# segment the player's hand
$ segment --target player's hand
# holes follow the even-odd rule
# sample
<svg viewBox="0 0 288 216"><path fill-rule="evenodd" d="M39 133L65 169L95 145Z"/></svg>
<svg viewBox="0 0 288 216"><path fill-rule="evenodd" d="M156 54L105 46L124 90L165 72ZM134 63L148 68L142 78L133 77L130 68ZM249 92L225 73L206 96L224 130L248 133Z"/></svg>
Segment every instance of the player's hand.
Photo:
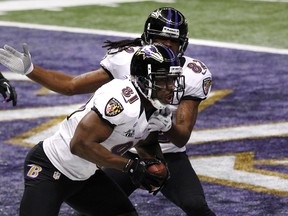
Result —
<svg viewBox="0 0 288 216"><path fill-rule="evenodd" d="M123 171L128 173L134 185L138 187L141 187L149 191L149 193L152 193L162 187L169 175L165 176L158 175L148 172L146 168L150 166L150 165L157 164L161 163L161 161L157 159L139 159L137 158L133 160L130 160Z"/></svg>
<svg viewBox="0 0 288 216"><path fill-rule="evenodd" d="M149 132L158 131L167 132L172 126L172 113L170 109L169 108L165 108L165 109L155 111L152 115L148 121L148 130Z"/></svg>
<svg viewBox="0 0 288 216"><path fill-rule="evenodd" d="M28 45L27 44L23 44L23 53L22 53L11 47L7 45L4 45L4 47L0 49L0 63L6 67L12 72L15 72L24 75L26 75L33 71L34 67L32 63L31 56L28 49Z"/></svg>
<svg viewBox="0 0 288 216"><path fill-rule="evenodd" d="M5 100L2 102L7 102L12 101L13 106L16 106L17 102L17 94L14 87L12 86L11 85L9 81L0 73L0 92Z"/></svg>

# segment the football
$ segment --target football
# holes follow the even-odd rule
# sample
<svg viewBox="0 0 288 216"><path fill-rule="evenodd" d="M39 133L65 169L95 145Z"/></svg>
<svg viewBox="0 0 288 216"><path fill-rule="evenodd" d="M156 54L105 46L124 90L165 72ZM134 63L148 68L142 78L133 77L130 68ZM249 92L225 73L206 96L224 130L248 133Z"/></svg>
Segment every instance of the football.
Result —
<svg viewBox="0 0 288 216"><path fill-rule="evenodd" d="M148 167L147 168L148 172L161 176L166 176L167 174L167 169L164 163L160 163L158 164L154 164Z"/></svg>

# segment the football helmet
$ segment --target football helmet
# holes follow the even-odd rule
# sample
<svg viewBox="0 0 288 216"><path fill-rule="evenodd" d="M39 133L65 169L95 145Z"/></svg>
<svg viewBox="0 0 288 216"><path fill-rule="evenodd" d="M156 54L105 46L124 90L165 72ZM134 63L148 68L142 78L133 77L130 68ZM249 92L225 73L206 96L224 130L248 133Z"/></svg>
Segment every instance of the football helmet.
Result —
<svg viewBox="0 0 288 216"><path fill-rule="evenodd" d="M152 44L152 40L156 37L165 38L178 39L180 43L179 52L178 56L182 56L187 48L188 44L188 24L183 14L177 10L171 7L162 7L153 11L148 17L145 23L144 27L144 31L142 35L142 39L145 44Z"/></svg>
<svg viewBox="0 0 288 216"><path fill-rule="evenodd" d="M173 97L173 102L170 104L179 104L180 100L184 93L185 83L184 76L180 74L182 74L182 68L179 59L173 51L169 48L161 44L153 44L144 46L135 52L132 58L130 68L131 76L131 80L143 96L149 100L156 109L163 109L169 104L164 104L157 98L156 93L160 87L156 84L156 80L165 80L167 85L169 79L170 80L173 79L174 84Z"/></svg>

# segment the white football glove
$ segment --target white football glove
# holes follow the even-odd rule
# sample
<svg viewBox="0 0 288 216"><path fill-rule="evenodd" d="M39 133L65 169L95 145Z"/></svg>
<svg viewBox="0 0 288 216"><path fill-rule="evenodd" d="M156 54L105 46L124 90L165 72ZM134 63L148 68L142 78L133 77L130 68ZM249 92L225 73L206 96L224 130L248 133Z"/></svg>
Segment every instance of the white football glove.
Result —
<svg viewBox="0 0 288 216"><path fill-rule="evenodd" d="M0 49L0 63L9 69L10 71L18 73L24 75L26 75L33 71L34 67L32 63L31 56L28 49L28 45L27 44L23 44L23 53L22 53L11 47L7 45L3 45L5 47Z"/></svg>
<svg viewBox="0 0 288 216"><path fill-rule="evenodd" d="M165 109L155 111L152 115L148 121L148 130L149 132L158 131L167 132L172 126L172 113L170 109L169 108L165 108Z"/></svg>

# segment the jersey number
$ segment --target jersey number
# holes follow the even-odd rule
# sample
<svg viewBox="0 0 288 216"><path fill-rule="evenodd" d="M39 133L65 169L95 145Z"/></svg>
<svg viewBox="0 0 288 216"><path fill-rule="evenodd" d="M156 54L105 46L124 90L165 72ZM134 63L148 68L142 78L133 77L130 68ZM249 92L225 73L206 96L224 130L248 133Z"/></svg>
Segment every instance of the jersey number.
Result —
<svg viewBox="0 0 288 216"><path fill-rule="evenodd" d="M135 92L129 87L126 87L122 89L122 94L124 99L126 103L129 102L131 104L135 102L135 101L139 99L138 95L133 93Z"/></svg>

